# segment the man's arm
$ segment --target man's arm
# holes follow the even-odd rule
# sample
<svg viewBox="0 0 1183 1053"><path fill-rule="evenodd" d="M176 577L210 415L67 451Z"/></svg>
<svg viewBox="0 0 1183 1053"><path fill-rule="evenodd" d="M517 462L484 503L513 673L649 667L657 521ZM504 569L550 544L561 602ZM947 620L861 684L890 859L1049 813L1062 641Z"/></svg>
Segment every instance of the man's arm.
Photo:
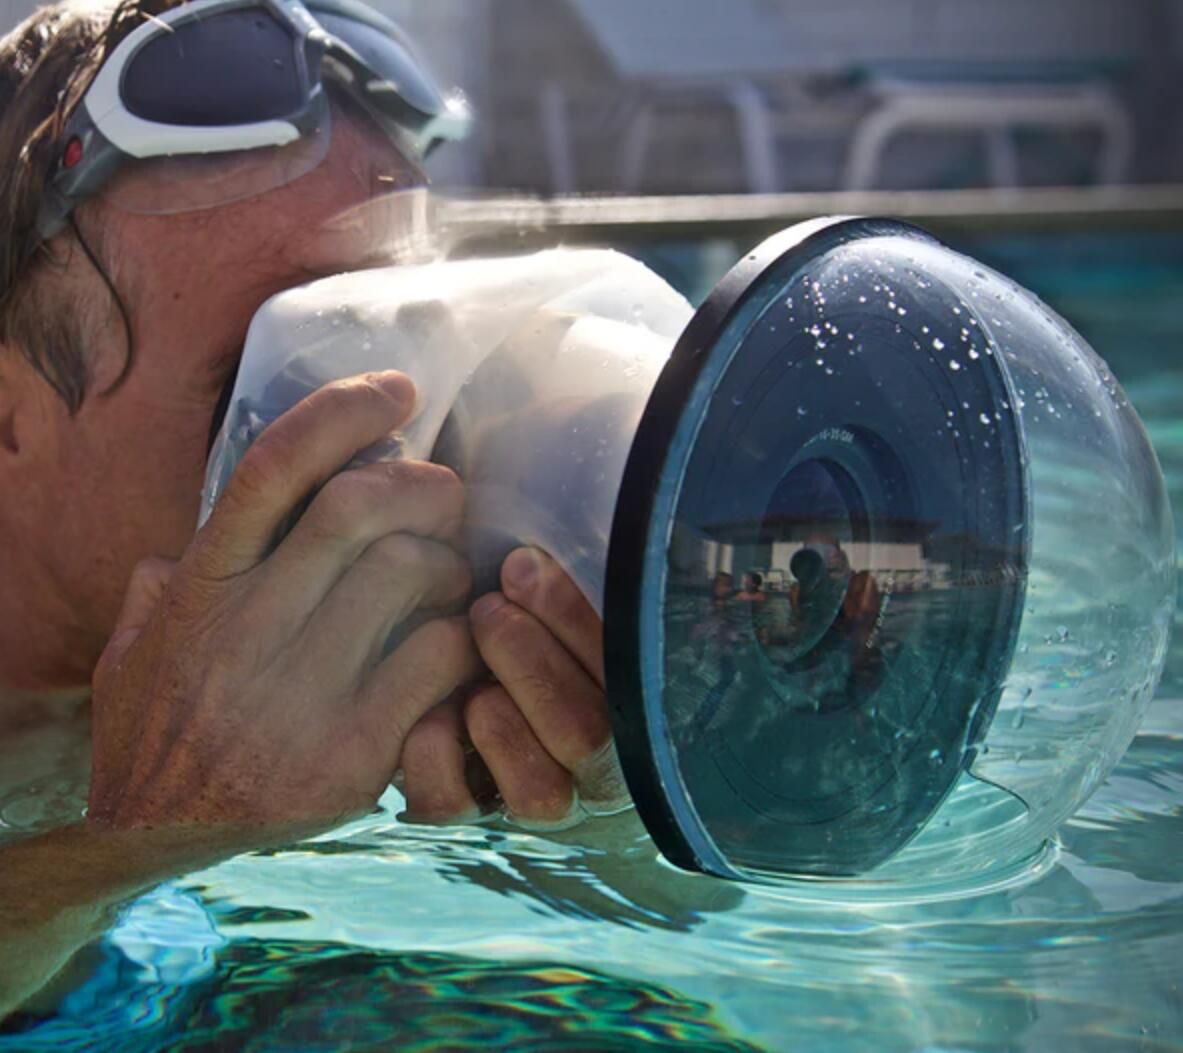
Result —
<svg viewBox="0 0 1183 1053"><path fill-rule="evenodd" d="M398 374L376 374L329 386L305 400L268 429L248 452L213 516L177 565L151 560L136 569L119 621L95 672L92 696L92 768L87 822L0 849L0 1007L9 1012L63 967L77 949L102 931L115 905L162 880L242 851L330 825L372 807L396 768L406 733L422 714L482 669L464 619L437 616L469 591L469 571L451 546L462 515L463 487L447 469L407 461L340 472L356 452L400 427L413 409L413 386ZM431 616L388 656L383 643L403 620ZM317 495L293 530L275 547L278 530L311 491Z"/></svg>
<svg viewBox="0 0 1183 1053"><path fill-rule="evenodd" d="M185 826L112 832L80 823L0 848L0 1021L58 975L77 951L101 935L121 904L158 883L195 869L203 868L244 850L294 839L310 832L305 828L272 828L263 835L258 827L209 827L197 832Z"/></svg>

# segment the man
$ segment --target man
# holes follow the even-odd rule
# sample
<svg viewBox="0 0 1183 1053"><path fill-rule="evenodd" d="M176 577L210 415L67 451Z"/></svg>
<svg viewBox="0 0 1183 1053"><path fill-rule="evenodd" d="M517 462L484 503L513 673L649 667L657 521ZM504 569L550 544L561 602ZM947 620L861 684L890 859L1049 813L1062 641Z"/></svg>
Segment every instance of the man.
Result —
<svg viewBox="0 0 1183 1053"><path fill-rule="evenodd" d="M763 604L767 599L767 595L763 590L763 575L755 571L749 571L743 575L741 583L741 591L735 596L736 600L742 603L757 605Z"/></svg>
<svg viewBox="0 0 1183 1053"><path fill-rule="evenodd" d="M497 804L520 821L563 822L574 806L577 776L609 743L598 617L547 555L520 549L505 562L502 590L464 609L470 578L456 544L465 501L461 481L434 464L403 462L339 471L355 452L397 430L414 409L414 384L401 374L371 374L325 388L284 415L250 448L207 527L194 534L208 436L218 396L235 367L251 315L272 293L367 261L373 246L345 237L333 217L420 179L414 149L426 103L419 97L370 106L369 85L405 45L390 28L338 0L310 4L312 15L347 36L357 19L399 46L367 64L336 36L327 48L303 9L273 0L247 5L247 23L212 18L221 0L207 0L204 26L221 32L207 52L229 64L209 76L206 96L177 53L135 69L120 45L135 33L181 43L185 63L201 56L201 38L183 36L176 0L132 0L117 10L65 5L40 10L0 45L0 481L0 803L40 770L39 743L94 731L86 819L46 834L44 817L22 824L25 839L0 847L0 1015L36 987L101 927L105 908L146 885L215 857L366 811L401 768L410 817L434 823L469 818ZM193 108L237 105L233 78L259 68L257 33L279 31L287 33L310 108L320 79L332 93L331 130L318 157L309 145L325 124L313 121L294 143L250 146L226 155L170 144L174 156L137 161L109 146L103 107L143 123L175 93L192 91ZM317 495L291 532L273 549L279 524L314 490ZM84 108L109 83L142 95ZM417 626L389 657L382 650L391 631L412 618Z"/></svg>

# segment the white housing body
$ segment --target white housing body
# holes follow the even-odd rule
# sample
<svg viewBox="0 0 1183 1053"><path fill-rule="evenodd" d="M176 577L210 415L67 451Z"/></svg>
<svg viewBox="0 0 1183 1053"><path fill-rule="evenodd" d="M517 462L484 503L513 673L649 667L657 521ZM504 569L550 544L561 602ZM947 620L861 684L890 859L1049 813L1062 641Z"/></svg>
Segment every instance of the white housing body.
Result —
<svg viewBox="0 0 1183 1053"><path fill-rule="evenodd" d="M608 250L555 250L518 258L437 263L342 274L279 294L262 307L252 322L230 406L211 457L201 515L207 517L244 450L264 427L307 394L334 380L376 370L401 369L419 389L417 411L398 446L372 450L367 455L434 459L453 466L466 482L469 554L478 583L492 587L500 560L515 543L538 544L566 567L595 606L600 610L609 533L628 451L650 391L693 310L683 297L639 262Z"/></svg>

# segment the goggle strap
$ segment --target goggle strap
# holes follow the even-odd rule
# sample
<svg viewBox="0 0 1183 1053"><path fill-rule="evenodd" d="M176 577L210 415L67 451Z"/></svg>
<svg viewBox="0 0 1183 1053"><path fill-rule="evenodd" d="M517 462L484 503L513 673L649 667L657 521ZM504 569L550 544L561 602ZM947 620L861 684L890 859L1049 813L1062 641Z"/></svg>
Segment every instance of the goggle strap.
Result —
<svg viewBox="0 0 1183 1053"><path fill-rule="evenodd" d="M60 155L55 167L55 176L46 187L37 221L38 232L43 239L51 238L64 227L66 218L79 203L96 193L114 176L127 157L109 141L84 115L83 107L68 124L62 142L63 156L70 143L76 140L80 142L84 161L73 168L65 168Z"/></svg>

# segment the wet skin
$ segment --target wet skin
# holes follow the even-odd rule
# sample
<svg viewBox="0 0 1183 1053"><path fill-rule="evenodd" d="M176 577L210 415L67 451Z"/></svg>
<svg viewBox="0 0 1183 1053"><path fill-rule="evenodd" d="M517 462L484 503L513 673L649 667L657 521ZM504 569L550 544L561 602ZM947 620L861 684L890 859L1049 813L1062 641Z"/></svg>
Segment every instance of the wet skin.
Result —
<svg viewBox="0 0 1183 1053"><path fill-rule="evenodd" d="M326 161L294 183L219 209L172 216L130 216L98 202L81 209L80 225L99 248L131 312L137 358L123 385L104 393L123 365L127 344L115 313L94 312L92 393L73 417L13 348L0 348L0 486L9 496L0 515L2 698L84 697L93 674L93 748L89 818L74 829L0 849L0 944L38 948L16 977L0 974L0 1014L34 988L94 931L105 905L202 858L272 841L280 831L322 827L369 808L401 766L410 813L429 822L464 818L481 806L469 784L467 751L479 754L508 810L523 819L556 820L571 806L574 769L608 739L598 619L559 568L541 552L519 551L506 562L502 591L465 609L469 573L456 547L464 504L464 487L447 469L411 461L335 473L355 452L399 427L414 409L414 385L396 373L353 378L316 393L280 419L250 449L208 526L193 535L211 414L255 310L273 292L355 263L358 245L325 225L343 210L378 195L401 160L361 124L341 121ZM81 308L102 300L98 276L64 235L56 247L69 261L56 277ZM307 493L329 479L289 537L269 555L274 530ZM110 839L153 826L151 849L113 854ZM381 647L390 630L410 617L418 626L388 658ZM74 882L90 861L107 867L105 882ZM26 908L31 899L47 904L45 918Z"/></svg>

